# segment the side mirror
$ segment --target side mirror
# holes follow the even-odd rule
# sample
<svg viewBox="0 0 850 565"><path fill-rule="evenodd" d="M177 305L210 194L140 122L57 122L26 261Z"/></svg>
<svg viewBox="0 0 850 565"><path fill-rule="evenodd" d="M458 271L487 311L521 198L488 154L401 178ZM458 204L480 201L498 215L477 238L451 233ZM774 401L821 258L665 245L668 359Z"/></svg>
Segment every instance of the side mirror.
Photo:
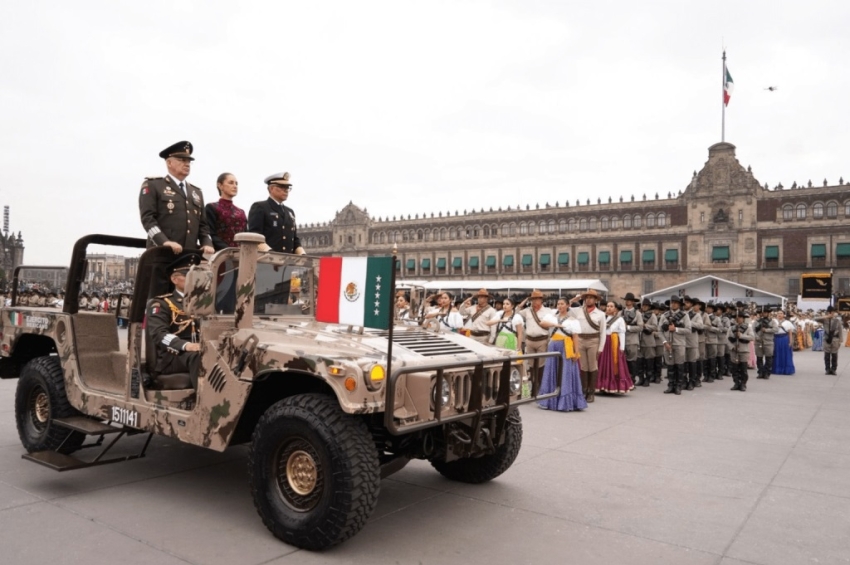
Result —
<svg viewBox="0 0 850 565"><path fill-rule="evenodd" d="M215 314L215 297L213 289L213 274L208 265L202 265L191 268L186 276L184 299L184 310L188 315L201 317Z"/></svg>

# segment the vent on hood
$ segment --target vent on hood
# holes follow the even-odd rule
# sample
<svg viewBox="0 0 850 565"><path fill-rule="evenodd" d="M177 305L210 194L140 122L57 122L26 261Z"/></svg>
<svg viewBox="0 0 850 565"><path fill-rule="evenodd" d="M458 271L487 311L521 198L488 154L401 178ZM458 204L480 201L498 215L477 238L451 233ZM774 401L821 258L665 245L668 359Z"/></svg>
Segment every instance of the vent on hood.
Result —
<svg viewBox="0 0 850 565"><path fill-rule="evenodd" d="M393 342L421 355L428 357L433 356L464 354L472 354L472 351L443 337L439 334L428 332L421 330L394 332L393 337ZM377 334L383 337L388 337L388 331L382 331Z"/></svg>

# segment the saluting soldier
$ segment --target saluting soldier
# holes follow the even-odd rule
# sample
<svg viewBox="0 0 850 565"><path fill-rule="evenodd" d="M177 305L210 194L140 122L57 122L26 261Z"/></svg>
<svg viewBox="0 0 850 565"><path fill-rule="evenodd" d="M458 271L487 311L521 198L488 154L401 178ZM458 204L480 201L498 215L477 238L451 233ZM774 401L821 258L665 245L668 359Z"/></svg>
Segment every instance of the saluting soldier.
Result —
<svg viewBox="0 0 850 565"><path fill-rule="evenodd" d="M200 358L200 346L199 339L200 323L183 311L183 303L185 287L185 276L191 266L200 264L201 256L192 252L183 254L165 268L174 287L174 292L149 300L147 311L146 330L156 348L157 354L155 374L189 373L193 388L197 389L198 373Z"/></svg>
<svg viewBox="0 0 850 565"><path fill-rule="evenodd" d="M265 180L270 198L263 201L256 202L251 206L248 217L248 231L264 235L266 239L266 243L272 251L301 255L306 253L297 234L295 211L284 205L292 189L289 172L281 172L269 176Z"/></svg>
<svg viewBox="0 0 850 565"><path fill-rule="evenodd" d="M170 247L177 255L185 249L199 249L206 254L210 254L214 251L204 212L204 201L201 189L187 182L193 150L192 144L187 141L180 141L160 152L159 156L165 160L168 173L165 177L149 177L144 180L140 191L139 202L141 221L148 238L148 247L161 246Z"/></svg>
<svg viewBox="0 0 850 565"><path fill-rule="evenodd" d="M470 337L475 340L485 344L492 344L495 340L495 326L491 326L486 323L498 315L497 311L489 304L490 295L487 289L481 288L475 296L477 299L477 305L471 305L472 296L468 298L460 305L459 312L466 320L464 327L470 332Z"/></svg>
<svg viewBox="0 0 850 565"><path fill-rule="evenodd" d="M601 297L594 289L590 289L580 295L573 297L569 303L569 318L578 320L581 330L578 336L579 362L581 383L587 402L593 402L598 380L598 358L604 347L606 335L606 314L595 306ZM576 304L578 300L583 300L584 304L580 306Z"/></svg>

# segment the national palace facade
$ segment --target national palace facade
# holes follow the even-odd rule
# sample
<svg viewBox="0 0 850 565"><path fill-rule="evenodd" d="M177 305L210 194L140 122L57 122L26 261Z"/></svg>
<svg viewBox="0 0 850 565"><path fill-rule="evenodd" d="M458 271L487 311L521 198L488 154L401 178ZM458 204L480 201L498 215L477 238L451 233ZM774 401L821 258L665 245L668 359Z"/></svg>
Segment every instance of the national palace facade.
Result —
<svg viewBox="0 0 850 565"><path fill-rule="evenodd" d="M399 279L474 279L600 278L616 297L630 291L641 295L709 274L794 299L798 296L801 273L834 271L833 290L838 294L850 295L850 184L828 184L769 188L756 180L750 168L739 165L733 144L719 143L709 147L709 159L681 193L645 196L637 200L556 202L532 207L465 211L461 214L410 214L398 219L375 219L351 202L328 223L298 227L302 242L309 254L344 256L388 255L396 244L400 261Z"/></svg>

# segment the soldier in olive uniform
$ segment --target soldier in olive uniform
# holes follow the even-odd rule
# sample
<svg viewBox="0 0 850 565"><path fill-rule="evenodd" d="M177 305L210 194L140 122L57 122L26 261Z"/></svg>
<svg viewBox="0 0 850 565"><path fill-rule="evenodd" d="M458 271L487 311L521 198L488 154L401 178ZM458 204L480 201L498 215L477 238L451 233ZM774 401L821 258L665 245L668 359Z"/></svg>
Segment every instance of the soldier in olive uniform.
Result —
<svg viewBox="0 0 850 565"><path fill-rule="evenodd" d="M827 309L826 316L815 318L815 320L823 325L824 331L823 350L824 354L825 372L826 375L836 375L838 354L842 341L842 326L841 319L838 315L835 307L831 305Z"/></svg>
<svg viewBox="0 0 850 565"><path fill-rule="evenodd" d="M727 339L732 367L732 375L734 384L731 390L746 391L746 386L748 377L749 342L756 338L752 326L747 321L748 316L746 310L741 308L737 310L735 319L728 330Z"/></svg>
<svg viewBox="0 0 850 565"><path fill-rule="evenodd" d="M643 386L649 386L650 382L656 382L655 374L656 339L654 334L657 329L657 319L651 308L652 304L648 298L644 298L641 303L639 315L642 323L641 330L639 337L639 345L637 363L637 368L638 374L642 379L640 384Z"/></svg>
<svg viewBox="0 0 850 565"><path fill-rule="evenodd" d="M715 304L715 315L718 329L717 338L715 366L715 380L722 380L727 370L726 359L726 354L729 344L726 338L729 327L729 320L725 313L726 305L722 302Z"/></svg>
<svg viewBox="0 0 850 565"><path fill-rule="evenodd" d="M685 367L687 376L684 383L684 388L689 391L702 386L697 371L699 355L699 335L703 330L703 325L702 316L694 309L694 305L697 300L686 295L684 298L684 309L689 318L691 331L686 337L686 362Z"/></svg>
<svg viewBox="0 0 850 565"><path fill-rule="evenodd" d="M705 342L705 365L704 382L712 383L715 379L717 372L718 338L724 338L726 334L720 335L722 330L720 318L715 313L716 308L714 302L707 302L705 306L706 311L703 315Z"/></svg>
<svg viewBox="0 0 850 565"><path fill-rule="evenodd" d="M771 307L762 307L758 317L753 324L753 328L755 335L755 352L758 372L757 379L769 379L773 367L774 349L774 341L778 328L778 323L770 317L771 311Z"/></svg>
<svg viewBox="0 0 850 565"><path fill-rule="evenodd" d="M189 173L193 147L189 141L181 141L160 152L159 156L165 160L168 171L166 177L149 177L144 180L140 191L139 202L141 221L148 238L148 247L165 246L172 248L175 254L179 254L185 249L199 249L206 254L210 254L214 251L204 211L204 202L201 189L185 181Z"/></svg>
<svg viewBox="0 0 850 565"><path fill-rule="evenodd" d="M271 175L265 179L269 195L268 200L256 202L251 206L248 217L248 231L264 235L266 239L266 245L273 251L300 255L305 253L297 233L295 213L292 209L284 205L292 188L288 171ZM264 247L261 251L268 251Z"/></svg>
<svg viewBox="0 0 850 565"><path fill-rule="evenodd" d="M200 264L201 256L196 253L184 253L168 266L166 270L175 288L173 292L150 300L147 309L146 329L157 352L157 359L154 374L189 373L193 388L197 389L198 371L200 362L199 321L183 312L183 301L185 285L185 276L190 266Z"/></svg>
<svg viewBox="0 0 850 565"><path fill-rule="evenodd" d="M680 308L682 301L679 296L674 295L669 299L670 310L664 313L659 322L659 328L663 331L668 370L668 387L663 393L668 394L673 393L680 396L683 386L688 383L685 368L687 359L686 354L688 336L692 335L690 318L686 312Z"/></svg>
<svg viewBox="0 0 850 565"><path fill-rule="evenodd" d="M639 354L640 348L640 336L643 329L643 317L635 306L637 299L632 292L628 292L624 298L625 304L621 314L626 326L625 349L627 365L631 374L635 379L635 386L649 386L650 379L645 370L644 364L640 362Z"/></svg>

